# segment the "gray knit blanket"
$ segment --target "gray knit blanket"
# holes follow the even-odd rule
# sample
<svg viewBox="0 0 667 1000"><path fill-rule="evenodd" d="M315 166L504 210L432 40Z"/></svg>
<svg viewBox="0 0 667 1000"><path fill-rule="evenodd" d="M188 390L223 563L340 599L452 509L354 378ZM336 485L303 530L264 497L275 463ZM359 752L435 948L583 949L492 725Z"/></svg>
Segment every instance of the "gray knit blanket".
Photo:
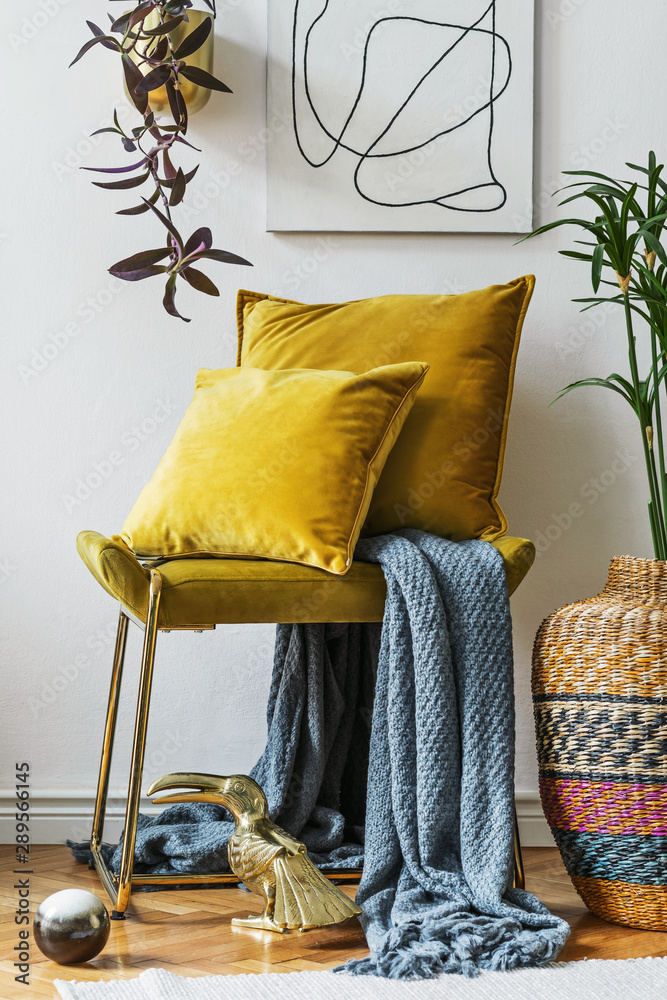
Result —
<svg viewBox="0 0 667 1000"><path fill-rule="evenodd" d="M513 867L514 709L511 623L505 571L501 556L489 543L475 541L454 543L413 530L360 541L355 557L382 565L388 588L383 625L278 625L272 682L267 712L268 744L251 774L266 792L272 819L305 842L314 861L324 868L364 866L358 896L370 956L344 965L345 972L400 978L427 978L443 973L476 974L481 969L502 970L554 961L570 929L531 894L511 888ZM218 871L226 867L226 845L233 828L228 813L214 805L178 804L156 817L140 817L136 846L136 872ZM104 847L106 860L118 867L121 848ZM87 845L73 845L75 856L88 861Z"/></svg>

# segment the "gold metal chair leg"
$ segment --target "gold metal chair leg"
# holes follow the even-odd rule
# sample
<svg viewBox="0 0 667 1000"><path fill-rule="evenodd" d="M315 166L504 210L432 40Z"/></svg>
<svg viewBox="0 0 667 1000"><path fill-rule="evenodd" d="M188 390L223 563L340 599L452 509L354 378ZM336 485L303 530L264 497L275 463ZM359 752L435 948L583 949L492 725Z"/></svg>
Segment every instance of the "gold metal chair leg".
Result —
<svg viewBox="0 0 667 1000"><path fill-rule="evenodd" d="M518 821L517 813L515 807L514 812L514 877L513 884L514 888L525 889L525 878Z"/></svg>
<svg viewBox="0 0 667 1000"><path fill-rule="evenodd" d="M100 853L100 847L102 842L112 756L127 638L128 619L121 608L118 623L103 743L101 757L90 846L95 866L107 892L114 901L116 894L115 886Z"/></svg>
<svg viewBox="0 0 667 1000"><path fill-rule="evenodd" d="M115 907L111 915L111 919L123 919L130 897L135 845L145 750L155 652L162 580L158 571L151 570L149 605L146 620L133 746L120 871L118 875Z"/></svg>

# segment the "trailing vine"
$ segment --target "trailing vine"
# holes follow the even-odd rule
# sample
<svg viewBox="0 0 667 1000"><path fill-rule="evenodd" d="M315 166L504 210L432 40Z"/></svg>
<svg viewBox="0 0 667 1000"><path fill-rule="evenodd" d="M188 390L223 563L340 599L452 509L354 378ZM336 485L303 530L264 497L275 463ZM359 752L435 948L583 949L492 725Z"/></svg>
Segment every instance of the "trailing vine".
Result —
<svg viewBox="0 0 667 1000"><path fill-rule="evenodd" d="M169 315L190 322L177 311L175 303L177 279L181 278L200 293L217 296L220 292L208 276L193 266L195 262L208 259L225 263L249 265L250 261L230 252L213 248L211 229L202 226L184 240L174 223L171 210L182 202L188 185L197 173L198 166L186 172L171 159L180 144L196 149L185 137L188 130L188 110L182 91L182 80L211 90L232 93L227 85L202 69L185 62L205 44L213 28L213 19L216 15L215 0L203 0L214 16L206 18L175 47L173 33L188 17L188 10L194 6L192 0L146 0L117 18L109 14L111 23L109 35L91 21L86 22L93 36L86 42L70 65L74 64L98 44L120 56L128 93L143 122L128 133L121 127L116 110L113 117L114 126L98 129L93 134L112 133L118 136L126 153L141 157L130 165L115 167L85 167L81 169L122 176L114 180L93 182L96 186L108 190L130 190L151 183L153 190L149 197L141 197L141 204L118 211L118 215L131 216L152 212L167 231L166 246L137 253L109 267L110 273L123 280L136 281L158 275L167 276L163 304ZM166 123L150 108L151 93L165 87L172 121ZM152 26L146 27L146 18L155 14Z"/></svg>

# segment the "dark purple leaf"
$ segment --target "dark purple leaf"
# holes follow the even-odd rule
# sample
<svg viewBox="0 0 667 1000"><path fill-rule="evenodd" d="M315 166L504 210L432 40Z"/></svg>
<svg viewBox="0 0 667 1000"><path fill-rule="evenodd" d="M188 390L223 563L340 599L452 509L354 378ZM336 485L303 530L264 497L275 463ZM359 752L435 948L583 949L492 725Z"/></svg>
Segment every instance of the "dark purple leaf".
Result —
<svg viewBox="0 0 667 1000"><path fill-rule="evenodd" d="M118 32L125 33L128 27L132 27L141 22L154 8L155 4L152 2L142 4L131 11L127 12L122 15L112 23L112 30Z"/></svg>
<svg viewBox="0 0 667 1000"><path fill-rule="evenodd" d="M103 47L115 51L118 49L118 44L115 40L112 42L107 39L104 32L93 22L87 20L87 24L94 35L100 39Z"/></svg>
<svg viewBox="0 0 667 1000"><path fill-rule="evenodd" d="M180 60L185 58L200 49L208 37L212 29L212 19L207 17L200 25L185 38L174 54L175 59Z"/></svg>
<svg viewBox="0 0 667 1000"><path fill-rule="evenodd" d="M127 137L123 137L122 142L124 147L127 152L135 152L137 147L133 141Z"/></svg>
<svg viewBox="0 0 667 1000"><path fill-rule="evenodd" d="M130 13L127 12L116 19L112 19L111 30L119 33L124 34L128 26Z"/></svg>
<svg viewBox="0 0 667 1000"><path fill-rule="evenodd" d="M167 38L162 38L156 46L150 58L160 62L164 60L168 51L168 42Z"/></svg>
<svg viewBox="0 0 667 1000"><path fill-rule="evenodd" d="M80 169L88 171L100 172L117 174L118 173L125 173L130 172L144 165L148 161L148 157L144 157L139 161L130 166L114 168L99 168L81 167Z"/></svg>
<svg viewBox="0 0 667 1000"><path fill-rule="evenodd" d="M183 199L186 189L186 181L185 176L181 167L179 167L173 184L169 201L170 206L173 207L179 204Z"/></svg>
<svg viewBox="0 0 667 1000"><path fill-rule="evenodd" d="M149 72L135 88L135 93L146 93L156 90L165 85L166 81L170 78L171 72L170 67L166 65L160 65Z"/></svg>
<svg viewBox="0 0 667 1000"><path fill-rule="evenodd" d="M155 8L155 4L153 2L149 2L142 5L131 12L129 20L129 27L133 27L145 19L151 11Z"/></svg>
<svg viewBox="0 0 667 1000"><path fill-rule="evenodd" d="M172 222L158 209L144 198L145 204L149 204L151 209L163 223L167 229L175 239L179 248L182 253L183 243L182 237Z"/></svg>
<svg viewBox="0 0 667 1000"><path fill-rule="evenodd" d="M116 212L116 214L127 216L139 215L149 211L150 204L155 204L157 201L160 193L157 189L147 203L143 203L138 206Z"/></svg>
<svg viewBox="0 0 667 1000"><path fill-rule="evenodd" d="M232 93L231 89L226 85L214 77L198 67L185 65L178 72L191 82L207 89L228 93Z"/></svg>
<svg viewBox="0 0 667 1000"><path fill-rule="evenodd" d="M163 302L165 310L172 316L181 319L186 322L190 322L190 320L180 315L176 308L174 298L175 300L176 274L171 274L167 282Z"/></svg>
<svg viewBox="0 0 667 1000"><path fill-rule="evenodd" d="M109 272L120 279L128 281L138 281L155 275L167 273L168 268L163 265L152 265L134 271L121 273L116 272L113 268L109 268Z"/></svg>
<svg viewBox="0 0 667 1000"><path fill-rule="evenodd" d="M180 135L178 135L175 141L184 144L190 148L198 152L202 152L200 148L195 146Z"/></svg>
<svg viewBox="0 0 667 1000"><path fill-rule="evenodd" d="M163 161L165 176L167 180L172 181L177 177L177 171L170 159L168 149L163 149Z"/></svg>
<svg viewBox="0 0 667 1000"><path fill-rule="evenodd" d="M168 21L153 28L148 29L144 28L143 31L144 35L152 37L159 36L167 34L176 28L184 19L184 15L180 15Z"/></svg>
<svg viewBox="0 0 667 1000"><path fill-rule="evenodd" d="M144 78L139 68L127 54L123 53L122 57L123 67L127 89L131 99L142 115L145 114L148 106L148 98L146 94L140 92L136 92L135 88L141 84Z"/></svg>
<svg viewBox="0 0 667 1000"><path fill-rule="evenodd" d="M199 169L199 164L193 168L193 170L185 174L185 178L186 184L190 182L193 178ZM173 188L174 180L164 179L160 178L160 183L164 186L169 188Z"/></svg>
<svg viewBox="0 0 667 1000"><path fill-rule="evenodd" d="M105 133L111 133L120 134L119 130L113 127L105 127L94 131L91 135L92 136Z"/></svg>
<svg viewBox="0 0 667 1000"><path fill-rule="evenodd" d="M220 296L219 290L206 274L191 267L186 267L179 272L193 288L199 291L212 296Z"/></svg>
<svg viewBox="0 0 667 1000"><path fill-rule="evenodd" d="M177 92L174 86L172 78L166 84L166 90L172 117L176 123L180 122L180 106L177 97Z"/></svg>
<svg viewBox="0 0 667 1000"><path fill-rule="evenodd" d="M207 227L203 227L196 230L187 241L184 247L184 256L188 256L197 250L203 245L203 249L210 249L212 245L212 235L211 230Z"/></svg>
<svg viewBox="0 0 667 1000"><path fill-rule="evenodd" d="M166 85L166 89L172 116L177 125L178 129L185 131L187 130L187 108L181 92L175 88L173 81L170 79Z"/></svg>
<svg viewBox="0 0 667 1000"><path fill-rule="evenodd" d="M97 36L88 40L82 47L73 61L69 64L69 68L79 61L85 53L95 45L104 41L108 41L111 47L119 51L121 50L121 46L117 40L108 36Z"/></svg>
<svg viewBox="0 0 667 1000"><path fill-rule="evenodd" d="M204 258L214 260L225 263L238 264L242 265L253 266L248 260L229 252L215 249L207 249L199 252L192 255L192 259L196 260Z"/></svg>
<svg viewBox="0 0 667 1000"><path fill-rule="evenodd" d="M147 172L134 178L126 178L122 180L111 182L92 182L94 185L106 190L125 190L140 186L148 179L151 173Z"/></svg>
<svg viewBox="0 0 667 1000"><path fill-rule="evenodd" d="M132 272L144 267L155 264L162 260L169 255L170 251L168 248L158 248L137 253L116 263L109 269L111 272L119 275L123 273Z"/></svg>

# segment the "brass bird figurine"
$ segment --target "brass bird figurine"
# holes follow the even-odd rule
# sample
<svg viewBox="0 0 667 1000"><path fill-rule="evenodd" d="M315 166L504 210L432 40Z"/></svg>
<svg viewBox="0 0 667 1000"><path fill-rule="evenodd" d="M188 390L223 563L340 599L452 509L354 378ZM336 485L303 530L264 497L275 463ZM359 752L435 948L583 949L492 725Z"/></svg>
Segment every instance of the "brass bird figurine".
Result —
<svg viewBox="0 0 667 1000"><path fill-rule="evenodd" d="M155 800L155 804L202 801L223 805L234 817L236 827L228 845L229 864L232 871L249 890L265 900L263 915L231 920L233 925L284 933L289 928L303 931L338 923L361 913L361 909L339 889L323 876L308 857L306 847L271 821L266 798L260 786L247 775L220 776L194 773L174 773L166 775L152 783L147 792L148 796L167 789L185 788L196 789L163 796Z"/></svg>

